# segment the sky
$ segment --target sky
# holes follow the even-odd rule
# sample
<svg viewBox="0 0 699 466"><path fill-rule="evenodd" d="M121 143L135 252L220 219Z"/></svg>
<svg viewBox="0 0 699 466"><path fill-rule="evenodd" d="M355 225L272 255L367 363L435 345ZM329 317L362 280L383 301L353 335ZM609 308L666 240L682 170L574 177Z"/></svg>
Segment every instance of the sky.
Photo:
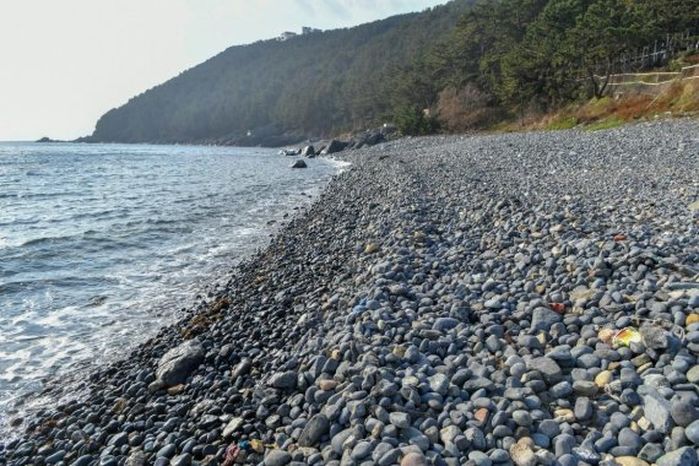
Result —
<svg viewBox="0 0 699 466"><path fill-rule="evenodd" d="M45 136L60 139L72 139L92 133L97 119L108 110L124 103L130 98L170 78L231 46L274 37L285 31L300 31L302 26L330 29L355 25L397 14L420 10L446 2L444 0L0 0L0 140L33 140Z"/></svg>

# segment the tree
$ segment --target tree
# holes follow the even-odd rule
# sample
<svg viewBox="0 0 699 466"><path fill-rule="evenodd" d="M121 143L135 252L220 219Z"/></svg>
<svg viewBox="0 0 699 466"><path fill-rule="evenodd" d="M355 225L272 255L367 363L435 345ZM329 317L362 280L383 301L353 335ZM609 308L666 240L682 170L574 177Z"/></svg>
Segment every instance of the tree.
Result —
<svg viewBox="0 0 699 466"><path fill-rule="evenodd" d="M626 0L596 0L589 6L571 31L567 42L579 53L582 67L586 72L592 93L596 97L602 97L606 89L610 76L613 72L613 59L617 56L626 52L639 43L643 29L643 24L638 22L639 18L631 3Z"/></svg>
<svg viewBox="0 0 699 466"><path fill-rule="evenodd" d="M395 115L395 122L397 127L402 134L415 136L433 134L440 128L437 119L427 114L426 110L422 110L417 106L405 106L398 109Z"/></svg>

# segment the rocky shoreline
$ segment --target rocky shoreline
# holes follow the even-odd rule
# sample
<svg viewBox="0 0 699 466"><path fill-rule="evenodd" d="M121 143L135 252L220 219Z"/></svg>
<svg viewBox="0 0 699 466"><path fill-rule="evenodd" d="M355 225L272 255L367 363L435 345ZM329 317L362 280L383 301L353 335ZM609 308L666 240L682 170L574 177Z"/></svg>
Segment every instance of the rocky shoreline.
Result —
<svg viewBox="0 0 699 466"><path fill-rule="evenodd" d="M289 156L300 156L311 158L322 155L333 155L348 150L358 150L364 148L399 139L401 135L394 126L386 124L382 128L360 132L343 139L315 140L314 141L308 140L303 144L298 147L285 148L280 150L280 155Z"/></svg>
<svg viewBox="0 0 699 466"><path fill-rule="evenodd" d="M306 213L293 219L264 250L238 267L226 285L122 361L93 373L76 389L86 396L59 406L22 427L23 435L0 448L0 465L212 465L217 464L444 465L696 465L699 442L699 179L699 142L696 121L682 120L642 124L594 134L576 131L399 140L337 155L354 166L338 176Z"/></svg>
<svg viewBox="0 0 699 466"><path fill-rule="evenodd" d="M397 127L392 124L386 123L379 127L353 131L344 133L334 138L327 138L296 131L284 133L275 127L264 128L244 134L232 135L211 138L175 140L167 139L125 141L121 140L104 140L90 136L80 137L70 142L77 143L123 143L146 144L160 144L169 145L174 144L216 146L255 147L277 148L284 146L302 146L315 145L318 149L318 153L335 143L335 150L326 151L325 154L337 152L347 149L358 149L397 139L400 135ZM67 141L54 140L48 137L42 137L37 143L54 142L58 143ZM298 149L289 149L289 152L298 152ZM299 155L296 153L287 155Z"/></svg>

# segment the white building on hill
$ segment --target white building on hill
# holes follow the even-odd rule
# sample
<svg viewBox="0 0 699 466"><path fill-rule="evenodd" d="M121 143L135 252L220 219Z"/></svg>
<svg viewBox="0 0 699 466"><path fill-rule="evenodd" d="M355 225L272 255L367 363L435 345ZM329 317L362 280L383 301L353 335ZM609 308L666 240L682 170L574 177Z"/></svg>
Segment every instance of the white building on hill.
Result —
<svg viewBox="0 0 699 466"><path fill-rule="evenodd" d="M300 34L290 31L286 31L278 36L277 40L282 42L298 36ZM314 33L321 32L321 30L316 28L309 27L303 26L301 35L313 34Z"/></svg>
<svg viewBox="0 0 699 466"><path fill-rule="evenodd" d="M297 33L288 31L287 32L283 32L277 39L279 41L285 41L294 37L298 35Z"/></svg>

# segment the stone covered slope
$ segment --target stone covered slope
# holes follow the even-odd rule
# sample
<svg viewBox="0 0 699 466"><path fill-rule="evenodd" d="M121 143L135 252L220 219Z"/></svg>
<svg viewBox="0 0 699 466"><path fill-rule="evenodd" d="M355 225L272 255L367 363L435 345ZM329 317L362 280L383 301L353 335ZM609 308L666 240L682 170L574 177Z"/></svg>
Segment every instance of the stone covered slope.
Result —
<svg viewBox="0 0 699 466"><path fill-rule="evenodd" d="M600 133L564 132L402 140L347 155L355 166L337 178L310 210L286 227L269 248L238 269L226 288L213 300L115 366L93 376L85 385L87 401L69 403L39 419L22 439L6 445L4 455L9 464L223 464L227 456L245 464L440 465L631 464L696 465L699 440L699 242L697 213L699 148L696 122L676 121L627 127ZM624 328L638 330L638 340L624 346L613 336Z"/></svg>

